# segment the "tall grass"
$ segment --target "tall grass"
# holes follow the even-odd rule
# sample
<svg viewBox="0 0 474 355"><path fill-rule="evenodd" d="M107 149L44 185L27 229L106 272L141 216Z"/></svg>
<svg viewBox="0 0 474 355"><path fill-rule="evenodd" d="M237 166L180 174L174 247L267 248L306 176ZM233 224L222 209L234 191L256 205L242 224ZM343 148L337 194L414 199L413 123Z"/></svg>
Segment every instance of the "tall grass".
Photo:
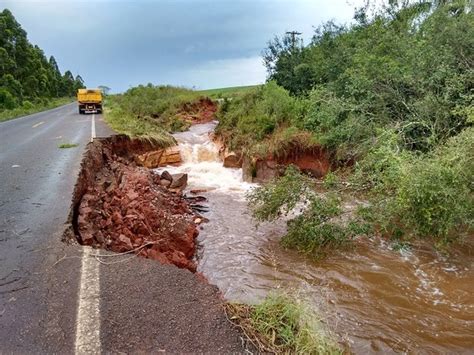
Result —
<svg viewBox="0 0 474 355"><path fill-rule="evenodd" d="M175 145L175 141L169 132L181 131L187 129L191 124L182 117L181 111L186 104L199 100L202 96L194 91L182 88L167 86L154 86L150 84L146 86L141 85L130 89L122 95L115 95L107 97L105 113L106 120L115 131L134 137L139 137L153 140L163 146Z"/></svg>
<svg viewBox="0 0 474 355"><path fill-rule="evenodd" d="M279 354L343 354L342 350L322 323L316 314L300 301L286 295L278 294L268 296L261 304L253 306L231 303L225 306L230 320L240 327L252 343L258 347L260 351Z"/></svg>
<svg viewBox="0 0 474 355"><path fill-rule="evenodd" d="M75 98L67 97L62 98L41 99L33 103L29 101L25 101L22 106L9 110L0 110L0 122L1 122L17 118L23 116L33 114L39 112L45 111L51 109L73 102Z"/></svg>

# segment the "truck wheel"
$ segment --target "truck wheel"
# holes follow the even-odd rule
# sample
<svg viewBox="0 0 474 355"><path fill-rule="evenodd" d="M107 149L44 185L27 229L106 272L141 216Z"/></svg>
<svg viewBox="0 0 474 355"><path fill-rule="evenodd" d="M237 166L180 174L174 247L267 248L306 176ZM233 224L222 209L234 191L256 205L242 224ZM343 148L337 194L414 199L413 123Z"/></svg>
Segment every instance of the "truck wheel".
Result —
<svg viewBox="0 0 474 355"><path fill-rule="evenodd" d="M79 108L78 112L79 110L79 114L82 114L82 110Z"/></svg>

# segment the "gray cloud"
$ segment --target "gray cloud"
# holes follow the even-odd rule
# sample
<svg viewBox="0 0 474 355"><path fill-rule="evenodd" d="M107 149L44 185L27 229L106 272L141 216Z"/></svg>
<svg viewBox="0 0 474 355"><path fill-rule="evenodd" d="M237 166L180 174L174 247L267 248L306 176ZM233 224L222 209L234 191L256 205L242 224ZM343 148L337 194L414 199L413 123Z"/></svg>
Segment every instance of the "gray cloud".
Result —
<svg viewBox="0 0 474 355"><path fill-rule="evenodd" d="M362 0L355 0L351 3L344 0L323 1L285 0L266 1L262 0L202 0L124 1L114 0L76 1L4 0L4 7L9 8L28 33L30 40L44 49L46 54L55 56L63 70L68 69L83 76L88 86L108 85L118 92L140 83L171 84L203 88L253 84L265 81L265 71L261 64L259 56L267 41L275 35L294 29L304 32L305 41L311 38L313 27L331 19L346 23L351 19L355 5L361 4Z"/></svg>

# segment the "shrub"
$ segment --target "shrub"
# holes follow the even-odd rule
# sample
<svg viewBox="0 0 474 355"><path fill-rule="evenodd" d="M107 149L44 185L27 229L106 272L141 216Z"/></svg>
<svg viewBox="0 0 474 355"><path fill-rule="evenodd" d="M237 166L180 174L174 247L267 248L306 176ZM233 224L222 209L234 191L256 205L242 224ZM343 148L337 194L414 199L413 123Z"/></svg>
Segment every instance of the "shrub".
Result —
<svg viewBox="0 0 474 355"><path fill-rule="evenodd" d="M335 196L323 197L311 196L309 203L309 207L300 215L288 222L288 231L281 241L283 246L308 254L317 259L322 258L332 251L340 249L348 245L353 237L366 231L356 222L351 220L346 224L340 220L335 219L344 212L340 207L340 201Z"/></svg>
<svg viewBox="0 0 474 355"><path fill-rule="evenodd" d="M418 157L403 164L395 197L390 201L394 217L399 219L403 228L410 236L433 237L441 243L446 243L470 231L474 225L474 197L473 193L474 161L474 128L468 128L458 136L451 139L433 153L425 157Z"/></svg>
<svg viewBox="0 0 474 355"><path fill-rule="evenodd" d="M13 95L6 89L0 87L0 109L12 110L13 109L18 106L17 105L17 101Z"/></svg>
<svg viewBox="0 0 474 355"><path fill-rule="evenodd" d="M24 101L23 101L22 105L24 109L29 110L33 109L34 108L34 104L30 101L26 100Z"/></svg>
<svg viewBox="0 0 474 355"><path fill-rule="evenodd" d="M472 186L474 166L474 128L467 128L457 136L452 138L432 152L415 155L401 150L396 135L386 132L385 139L380 139L369 152L364 160L357 165L353 180L366 183L366 187L370 188L373 214L371 223L395 239L417 237L432 238L439 244L445 244L469 233L474 225L474 199Z"/></svg>
<svg viewBox="0 0 474 355"><path fill-rule="evenodd" d="M271 221L276 219L283 215L287 215L306 195L309 187L309 180L299 172L298 168L290 165L286 170L283 176L277 178L263 186L253 189L247 195L247 200L252 211L253 217L258 221Z"/></svg>
<svg viewBox="0 0 474 355"><path fill-rule="evenodd" d="M350 218L348 222L336 219L344 213L340 207L340 200L336 195L318 196L311 187L310 179L300 173L296 167L289 166L283 175L264 185L253 190L246 196L253 215L257 221L271 221L289 214L300 202L302 206L302 213L288 221L288 232L281 240L282 245L310 255L317 259L323 257L333 250L349 245L350 240L357 235L367 233L366 229L358 220Z"/></svg>

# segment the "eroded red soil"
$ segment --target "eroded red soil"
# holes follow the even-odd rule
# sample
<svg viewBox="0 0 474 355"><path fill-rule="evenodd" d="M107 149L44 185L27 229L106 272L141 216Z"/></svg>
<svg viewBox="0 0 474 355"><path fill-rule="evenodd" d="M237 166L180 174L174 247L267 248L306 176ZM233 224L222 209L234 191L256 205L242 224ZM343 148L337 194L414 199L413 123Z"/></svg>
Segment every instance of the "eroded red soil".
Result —
<svg viewBox="0 0 474 355"><path fill-rule="evenodd" d="M151 143L132 140L124 136L114 136L109 138L99 139L89 144L75 191L73 201L73 212L71 218L75 236L81 244L94 246L117 252L134 252L141 256L159 261L164 264L171 264L194 271L196 266L192 260L195 250L195 239L199 233L193 219L193 214L187 201L178 193L173 192L159 185L160 177L148 169L136 166L134 156L156 148Z"/></svg>
<svg viewBox="0 0 474 355"><path fill-rule="evenodd" d="M208 98L202 98L196 101L184 104L178 114L179 116L193 124L205 123L210 122L216 119L215 115L218 109L217 103Z"/></svg>

